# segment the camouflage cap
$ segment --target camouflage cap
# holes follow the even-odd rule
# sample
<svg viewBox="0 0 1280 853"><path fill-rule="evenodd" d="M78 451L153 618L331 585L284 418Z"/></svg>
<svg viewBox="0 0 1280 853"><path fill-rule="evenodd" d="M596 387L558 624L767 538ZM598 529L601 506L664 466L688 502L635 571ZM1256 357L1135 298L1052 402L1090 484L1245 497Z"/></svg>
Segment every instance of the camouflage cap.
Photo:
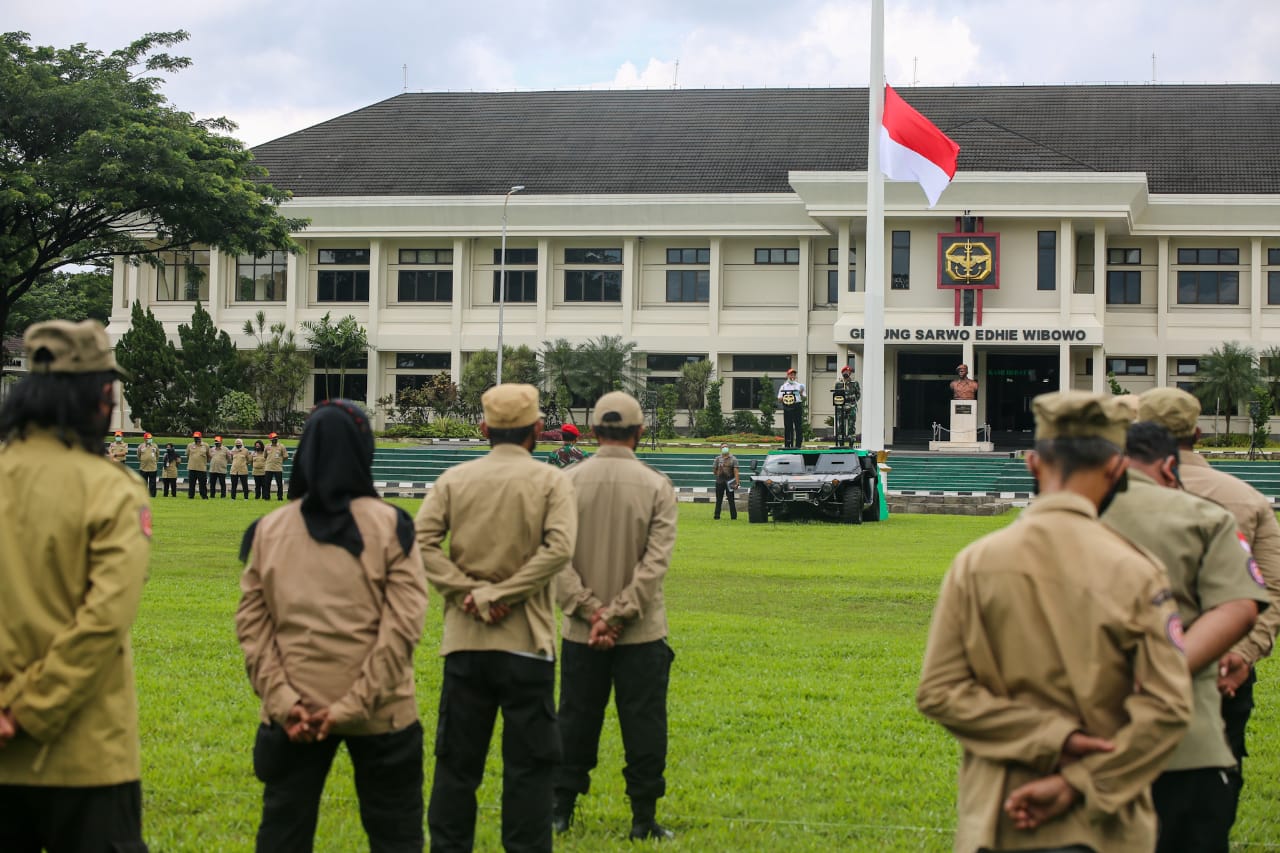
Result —
<svg viewBox="0 0 1280 853"><path fill-rule="evenodd" d="M1133 422L1128 408L1114 397L1078 391L1064 391L1037 396L1033 401L1037 441L1058 438L1103 438L1121 449L1125 448L1127 428Z"/></svg>
<svg viewBox="0 0 1280 853"><path fill-rule="evenodd" d="M516 429L531 425L545 415L539 408L539 392L533 385L519 383L504 383L493 387L483 394L481 400L483 408L485 425L494 429Z"/></svg>
<svg viewBox="0 0 1280 853"><path fill-rule="evenodd" d="M592 427L626 428L644 425L644 415L639 402L629 394L621 391L614 391L603 395L596 403L592 413Z"/></svg>
<svg viewBox="0 0 1280 853"><path fill-rule="evenodd" d="M126 378L132 377L117 364L110 342L103 326L95 320L86 320L76 323L63 320L54 320L31 325L25 332L24 345L28 354L29 370L32 374L70 373L74 374L112 372Z"/></svg>
<svg viewBox="0 0 1280 853"><path fill-rule="evenodd" d="M1156 422L1166 428L1178 439L1190 438L1194 436L1202 409L1200 401L1194 395L1175 387L1165 387L1148 390L1139 396L1139 420Z"/></svg>

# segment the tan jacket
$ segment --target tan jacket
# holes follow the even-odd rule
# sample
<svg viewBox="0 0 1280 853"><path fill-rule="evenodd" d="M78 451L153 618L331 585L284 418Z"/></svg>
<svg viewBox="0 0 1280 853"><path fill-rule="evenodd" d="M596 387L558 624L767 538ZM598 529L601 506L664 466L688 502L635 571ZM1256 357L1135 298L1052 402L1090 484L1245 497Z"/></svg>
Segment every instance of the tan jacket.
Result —
<svg viewBox="0 0 1280 853"><path fill-rule="evenodd" d="M577 497L578 533L572 562L556 577L556 598L565 614L562 626L563 639L584 644L589 640L592 613L606 607L605 619L624 626L618 644L646 643L668 636L662 584L672 557L676 535L677 509L673 484L666 476L642 463L629 448L605 444L589 459L566 470Z"/></svg>
<svg viewBox="0 0 1280 853"><path fill-rule="evenodd" d="M202 442L198 444L193 442L186 449L187 468L189 472L204 472L208 470L209 448L210 446Z"/></svg>
<svg viewBox="0 0 1280 853"><path fill-rule="evenodd" d="M524 447L502 443L482 457L450 468L439 477L423 502L416 519L416 529L428 580L446 599L441 655L457 651L508 651L554 658L555 630L551 585L555 576L571 559L577 532L577 508L571 483L558 468L537 462ZM483 623L462 611L462 603L469 593L486 619L490 605L499 601L512 605L511 614L496 624ZM447 534L450 542L447 555L441 546Z"/></svg>
<svg viewBox="0 0 1280 853"><path fill-rule="evenodd" d="M175 479L178 477L179 469L179 461L174 461L165 465L163 469L162 476L163 479Z"/></svg>
<svg viewBox="0 0 1280 853"><path fill-rule="evenodd" d="M341 547L312 539L306 528L299 501L294 501L257 521L250 558L241 579L242 597L236 615L236 628L252 686L262 700L262 720L282 723L299 700L311 711L328 707L338 734L379 734L402 729L418 720L413 677L413 651L421 637L427 604L427 593L416 542L406 553L397 535L397 509L377 498L353 499L351 509L366 545L359 559Z"/></svg>
<svg viewBox="0 0 1280 853"><path fill-rule="evenodd" d="M1076 494L1057 493L1036 499L1015 523L978 541L959 553L944 579L929 634L917 703L923 713L948 728L964 749L958 784L958 824L954 850L969 853L983 847L1007 850L1083 845L1109 853L1149 853L1155 846L1156 824L1149 789L1185 732L1191 715L1190 680L1183 655L1173 643L1179 620L1163 569L1148 555L1097 522L1094 505ZM1076 729L1114 740L1114 752L1093 754L1061 770L1083 797L1069 812L1031 832L1015 829L1003 811L1002 802L1015 787L1055 771L1065 739Z"/></svg>
<svg viewBox="0 0 1280 853"><path fill-rule="evenodd" d="M1265 608L1268 601L1265 588L1250 575L1250 556L1239 538L1235 519L1221 506L1182 491L1162 487L1141 472L1130 469L1128 490L1119 493L1103 517L1103 522L1124 537L1151 552L1165 567L1185 631L1190 630L1203 613L1230 600L1252 599ZM1191 726L1169 762L1167 770L1234 767L1236 762L1226 739L1217 682L1217 661L1212 662L1193 675L1194 710Z"/></svg>
<svg viewBox="0 0 1280 853"><path fill-rule="evenodd" d="M140 779L139 731L129 632L138 610L149 559L151 520L145 491L138 475L100 456L69 448L50 433L32 430L26 439L13 438L0 452L0 655L0 706L10 708L22 730L0 753L0 785L105 786Z"/></svg>
<svg viewBox="0 0 1280 853"><path fill-rule="evenodd" d="M264 454L254 451L251 455L251 462L252 472L255 477L266 474L266 458Z"/></svg>
<svg viewBox="0 0 1280 853"><path fill-rule="evenodd" d="M209 450L209 472L217 474L226 474L229 460L229 450L224 446L219 447L215 445Z"/></svg>
<svg viewBox="0 0 1280 853"><path fill-rule="evenodd" d="M129 445L123 441L119 442L112 441L109 446L108 453L111 460L122 464L126 462L129 452Z"/></svg>
<svg viewBox="0 0 1280 853"><path fill-rule="evenodd" d="M248 467L249 463L250 452L246 449L242 447L238 449L233 448L230 452L230 473L233 475L246 475L250 472Z"/></svg>
<svg viewBox="0 0 1280 853"><path fill-rule="evenodd" d="M1185 489L1191 493L1218 503L1233 514L1242 533L1249 544L1270 596L1271 606L1260 614L1251 632L1232 648L1251 664L1271 654L1280 621L1280 524L1268 499L1252 486L1225 472L1211 467L1203 457L1193 451L1181 450L1179 454L1180 476Z"/></svg>
<svg viewBox="0 0 1280 853"><path fill-rule="evenodd" d="M268 444L265 448L265 470L268 472L283 472L283 462L288 459L288 452L286 447L281 444Z"/></svg>
<svg viewBox="0 0 1280 853"><path fill-rule="evenodd" d="M148 445L145 442L137 446L137 456L139 464L139 470L145 472L155 472L157 468L159 456L159 449L153 444Z"/></svg>

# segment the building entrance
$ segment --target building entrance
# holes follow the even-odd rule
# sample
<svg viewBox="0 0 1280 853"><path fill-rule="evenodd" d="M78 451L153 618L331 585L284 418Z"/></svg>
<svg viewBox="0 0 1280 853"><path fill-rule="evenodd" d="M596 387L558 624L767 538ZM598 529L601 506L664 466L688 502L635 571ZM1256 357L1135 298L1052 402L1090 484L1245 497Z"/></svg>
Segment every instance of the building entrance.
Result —
<svg viewBox="0 0 1280 853"><path fill-rule="evenodd" d="M960 348L931 349L926 352L899 352L897 356L897 409L893 443L897 446L908 444L927 444L932 434L932 425L935 421L949 427L950 409L950 396L949 383L956 377L955 370L962 357Z"/></svg>
<svg viewBox="0 0 1280 853"><path fill-rule="evenodd" d="M1037 395L1059 390L1059 359L1057 353L1045 354L1002 351L987 352L985 373L977 378L980 383L979 397L986 399L986 419L993 431L992 440L999 446L1031 446L1034 442L1034 417L1031 402Z"/></svg>

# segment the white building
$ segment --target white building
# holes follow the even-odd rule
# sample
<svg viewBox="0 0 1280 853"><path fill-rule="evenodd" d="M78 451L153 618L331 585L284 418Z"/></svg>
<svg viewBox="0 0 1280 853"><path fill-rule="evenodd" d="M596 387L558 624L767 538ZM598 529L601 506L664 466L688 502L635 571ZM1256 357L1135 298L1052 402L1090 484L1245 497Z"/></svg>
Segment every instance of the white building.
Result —
<svg viewBox="0 0 1280 853"><path fill-rule="evenodd" d="M503 195L513 184L526 186L509 204L505 343L514 345L615 334L636 342L653 377L674 377L685 359L710 359L725 382L724 409L754 407L755 378L794 366L810 387L815 427L831 413L828 392L844 362L860 373L864 291L857 264L865 255L866 89L404 94L254 149L274 185L293 192L286 214L310 219L298 254L239 259L213 251L172 258L165 270L117 263L112 334L127 330L132 301L151 307L174 336L198 299L243 348L242 325L259 310L294 329L325 314L353 315L366 326L373 351L364 378L347 394L372 400L436 371L459 373L470 354L496 344L498 253ZM997 443L1019 443L1029 437L1031 397L1058 388L1104 389L1109 368L1132 391L1194 379L1198 358L1229 340L1261 350L1280 343L1280 85L907 88L900 93L961 145L960 171L933 211L914 184L886 186L886 437L890 444L925 441L932 423L947 420L947 382L962 361L980 382L978 421L992 424ZM999 236L999 286L973 297L940 287L940 239L963 225ZM191 262L207 273L188 285L185 268Z"/></svg>

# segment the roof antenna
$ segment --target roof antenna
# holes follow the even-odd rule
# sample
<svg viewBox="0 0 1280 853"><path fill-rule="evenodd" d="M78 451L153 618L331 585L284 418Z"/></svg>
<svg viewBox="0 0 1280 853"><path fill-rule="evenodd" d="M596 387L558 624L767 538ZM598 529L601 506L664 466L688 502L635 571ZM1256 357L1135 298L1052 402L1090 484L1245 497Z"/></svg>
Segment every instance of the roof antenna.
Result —
<svg viewBox="0 0 1280 853"><path fill-rule="evenodd" d="M918 85L918 56L913 58L913 78L912 85L914 86Z"/></svg>
<svg viewBox="0 0 1280 853"><path fill-rule="evenodd" d="M402 93L407 93L407 63L402 66L403 84Z"/></svg>
<svg viewBox="0 0 1280 853"><path fill-rule="evenodd" d="M1153 52L1151 57L1152 61L1152 83L1157 83L1157 77L1156 54Z"/></svg>
<svg viewBox="0 0 1280 853"><path fill-rule="evenodd" d="M675 61L674 67L672 88L673 90L678 88L679 59L677 58Z"/></svg>

